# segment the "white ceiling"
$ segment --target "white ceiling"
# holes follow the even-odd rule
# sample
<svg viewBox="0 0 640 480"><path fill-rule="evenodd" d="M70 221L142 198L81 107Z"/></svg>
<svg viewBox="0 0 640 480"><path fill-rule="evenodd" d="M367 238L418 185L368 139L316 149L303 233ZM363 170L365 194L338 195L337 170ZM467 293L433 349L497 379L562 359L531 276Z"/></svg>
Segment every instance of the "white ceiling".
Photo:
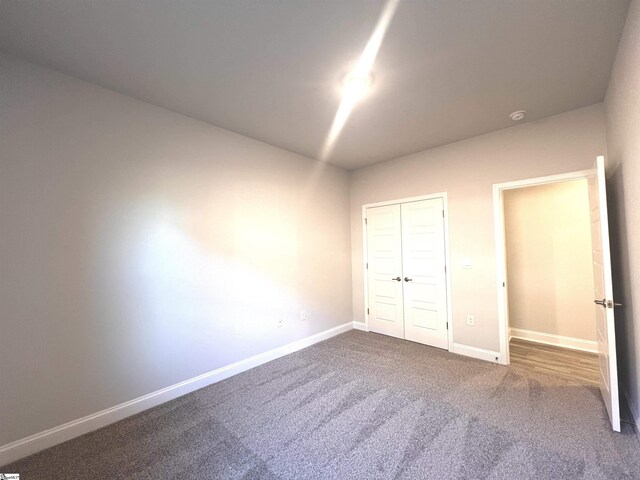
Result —
<svg viewBox="0 0 640 480"><path fill-rule="evenodd" d="M310 157L317 158L340 100L337 85L351 62L359 56L373 30L384 3L380 1L307 0L54 0L0 0L0 49L131 96ZM371 95L357 105L329 162L352 169L513 125L507 114L525 108L533 120L602 101L628 5L628 0L403 0L389 29L374 68L375 84Z"/></svg>

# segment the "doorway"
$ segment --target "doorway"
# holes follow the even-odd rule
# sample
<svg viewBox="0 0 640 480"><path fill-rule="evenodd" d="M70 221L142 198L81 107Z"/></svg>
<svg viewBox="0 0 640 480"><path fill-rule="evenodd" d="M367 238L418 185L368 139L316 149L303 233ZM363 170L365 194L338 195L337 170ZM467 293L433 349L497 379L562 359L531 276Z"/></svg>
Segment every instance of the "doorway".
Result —
<svg viewBox="0 0 640 480"><path fill-rule="evenodd" d="M448 350L452 344L449 316L449 284L446 270L448 254L447 249L446 194L430 195L363 206L365 262L365 299L367 329L372 332L388 335Z"/></svg>
<svg viewBox="0 0 640 480"><path fill-rule="evenodd" d="M529 304L514 306L509 304L512 300L511 289L522 290L522 285L512 287L509 271L509 261L505 201L510 190L582 180L587 182L589 226L589 234L591 241L591 267L589 272L592 276L591 292L582 291L579 309L575 305L568 310L570 316L578 310L592 308L595 315L595 346L592 339L577 339L573 337L537 332L520 328L519 336L529 336L528 340L547 341L556 345L548 348L557 348L558 342L573 343L572 348L588 345L597 352L597 380L613 430L620 431L620 410L618 392L614 312L613 291L611 277L611 260L609 246L605 167L604 156L596 159L593 169L583 171L493 185L496 247L498 304L500 347L505 363L510 363L511 314L517 311L540 315L540 307L536 302L545 300L535 294ZM529 291L538 292L571 277L574 272L556 271L535 278L521 281ZM550 263L554 269L562 262L553 256L553 247L546 247L532 254L534 263ZM560 328L586 328L579 318L572 326L566 324ZM550 216L557 212L550 212L549 207L540 214ZM560 285L560 291L567 285ZM588 273L582 272L581 278ZM516 358L519 352L514 351ZM587 238L581 240L586 243Z"/></svg>
<svg viewBox="0 0 640 480"><path fill-rule="evenodd" d="M574 380L597 385L598 374L595 310L592 301L593 290L592 257L588 192L588 184L586 178L511 189L504 192L504 216L507 265L509 340L511 364L517 364L530 370L551 373Z"/></svg>

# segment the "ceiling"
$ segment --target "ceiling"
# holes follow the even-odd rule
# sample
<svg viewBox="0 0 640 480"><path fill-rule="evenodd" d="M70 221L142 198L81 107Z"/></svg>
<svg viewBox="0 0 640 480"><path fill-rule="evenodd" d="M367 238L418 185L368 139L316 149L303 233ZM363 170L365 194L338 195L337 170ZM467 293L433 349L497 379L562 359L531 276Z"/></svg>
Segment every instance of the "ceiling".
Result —
<svg viewBox="0 0 640 480"><path fill-rule="evenodd" d="M312 158L318 157L340 101L339 85L350 64L360 55L375 26L384 4L380 1L308 0L93 0L5 0L0 2L0 50L4 51L162 107ZM525 109L533 120L602 101L628 6L628 0L402 0L372 69L375 80L371 94L356 106L328 162L352 169L513 125L508 116L513 110Z"/></svg>

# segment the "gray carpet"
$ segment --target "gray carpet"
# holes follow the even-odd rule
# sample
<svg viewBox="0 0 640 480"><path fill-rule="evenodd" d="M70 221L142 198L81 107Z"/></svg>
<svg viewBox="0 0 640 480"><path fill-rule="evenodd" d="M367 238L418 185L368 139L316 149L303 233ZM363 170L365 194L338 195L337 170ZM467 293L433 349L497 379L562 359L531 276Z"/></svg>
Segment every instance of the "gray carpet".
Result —
<svg viewBox="0 0 640 480"><path fill-rule="evenodd" d="M527 374L514 368L486 363L417 344L374 334L351 331L30 457L0 469L20 473L23 479L217 479L374 479L381 478L424 479L640 479L640 448L637 438L628 426L622 434L612 433L598 390L550 376Z"/></svg>

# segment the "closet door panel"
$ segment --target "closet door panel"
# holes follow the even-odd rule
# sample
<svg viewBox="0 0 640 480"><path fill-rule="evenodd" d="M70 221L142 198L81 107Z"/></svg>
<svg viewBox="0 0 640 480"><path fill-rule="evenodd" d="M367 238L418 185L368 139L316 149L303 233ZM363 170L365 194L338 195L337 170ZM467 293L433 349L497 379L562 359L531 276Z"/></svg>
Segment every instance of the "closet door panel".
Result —
<svg viewBox="0 0 640 480"><path fill-rule="evenodd" d="M405 339L441 348L448 348L448 342L446 300L445 246L443 208L443 198L411 202L401 204L401 214L403 281L404 329Z"/></svg>
<svg viewBox="0 0 640 480"><path fill-rule="evenodd" d="M367 226L367 274L369 306L369 331L380 333L404 339L403 291L402 272L401 212L400 205L387 206L370 208L366 210Z"/></svg>

